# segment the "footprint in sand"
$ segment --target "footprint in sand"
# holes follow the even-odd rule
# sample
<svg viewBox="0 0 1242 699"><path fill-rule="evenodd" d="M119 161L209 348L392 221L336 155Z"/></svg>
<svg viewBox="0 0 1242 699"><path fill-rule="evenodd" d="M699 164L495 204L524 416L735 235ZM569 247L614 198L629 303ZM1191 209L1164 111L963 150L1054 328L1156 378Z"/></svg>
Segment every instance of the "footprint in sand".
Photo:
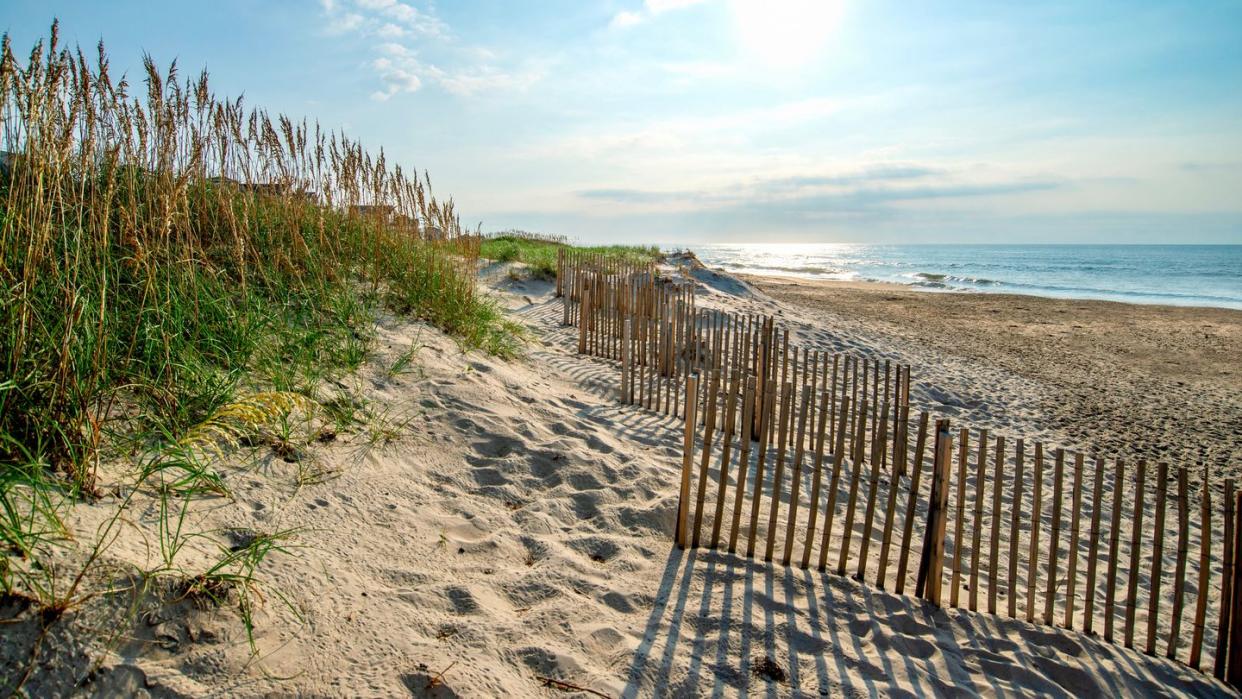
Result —
<svg viewBox="0 0 1242 699"><path fill-rule="evenodd" d="M532 579L528 577L515 583L509 583L502 585L501 590L510 603L519 608L529 608L541 602L557 597L562 594L559 589L539 580Z"/></svg>
<svg viewBox="0 0 1242 699"><path fill-rule="evenodd" d="M627 614L632 613L637 609L630 601L626 595L615 591L611 591L601 596L601 601L610 608L618 612Z"/></svg>
<svg viewBox="0 0 1242 699"><path fill-rule="evenodd" d="M570 547L598 563L606 562L616 557L620 552L620 548L617 544L610 540L598 537L590 537L567 542Z"/></svg>
<svg viewBox="0 0 1242 699"><path fill-rule="evenodd" d="M472 476L477 484L484 486L496 486L509 484L509 480L498 469L487 467L482 468L477 468L472 472Z"/></svg>
<svg viewBox="0 0 1242 699"><path fill-rule="evenodd" d="M1052 649L1062 654L1077 657L1081 656L1084 651L1083 647L1071 637L1061 634L1041 631L1037 629L1020 628L1019 633L1026 642L1032 645Z"/></svg>
<svg viewBox="0 0 1242 699"><path fill-rule="evenodd" d="M480 455L487 458L504 458L523 447L523 441L502 435L492 435L490 439L472 444L472 448Z"/></svg>
<svg viewBox="0 0 1242 699"><path fill-rule="evenodd" d="M571 486L578 490L598 490L603 488L604 484L599 481L595 476L589 473L579 472L568 474L567 478Z"/></svg>
<svg viewBox="0 0 1242 699"><path fill-rule="evenodd" d="M481 608L478 602L472 593L467 588L456 586L452 586L444 589L444 594L451 604L454 612L460 614L473 614L478 612Z"/></svg>

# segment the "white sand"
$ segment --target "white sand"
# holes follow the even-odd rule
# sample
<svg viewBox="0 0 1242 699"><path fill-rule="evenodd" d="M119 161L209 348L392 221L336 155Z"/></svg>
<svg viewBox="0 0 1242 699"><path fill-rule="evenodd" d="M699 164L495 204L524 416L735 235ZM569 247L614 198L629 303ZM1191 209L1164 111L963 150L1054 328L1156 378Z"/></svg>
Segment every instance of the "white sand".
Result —
<svg viewBox="0 0 1242 699"><path fill-rule="evenodd" d="M309 447L306 462L336 477L296 488L297 466L269 456L255 469L242 460L222 469L236 497L195 502L187 530L300 528L294 552L275 555L261 567L263 599L255 619L260 658L253 659L233 609L151 606L129 623L113 598L94 597L59 624L44 645L26 690L34 695L85 693L109 694L274 696L563 696L535 678L544 675L613 696L994 695L1207 695L1223 692L1221 685L1177 663L1154 659L1091 638L985 615L940 610L834 576L755 564L723 554L678 551L671 543L680 457L681 422L617 405L615 366L575 355L549 284L508 282L503 269L492 269L487 281L533 333L526 360L506 362L460 351L452 340L418 323L381 327L378 353L348 389L384 414L393 441L371 447L365 430ZM776 311L799 324L799 339L829 346L879 350L917 364L933 359L981 382L1004 379L996 370L896 346L880 348L863 328L832 329L729 281L729 293L712 301L736 309ZM120 570L152 568L158 561L152 498L141 495L107 560ZM72 518L81 542L91 542L116 498L77 507ZM28 614L5 629L5 663L15 658L34 627ZM411 342L426 345L415 357L416 374L389 378L385 370ZM217 554L207 538L188 543L180 564L195 570ZM119 627L123 641L106 652L88 630ZM751 672L766 655L786 674L784 681L768 681ZM1025 410L1021 404L989 411L997 426L1012 426ZM85 672L96 658L102 665L88 680ZM277 591L298 611L296 616L280 603Z"/></svg>

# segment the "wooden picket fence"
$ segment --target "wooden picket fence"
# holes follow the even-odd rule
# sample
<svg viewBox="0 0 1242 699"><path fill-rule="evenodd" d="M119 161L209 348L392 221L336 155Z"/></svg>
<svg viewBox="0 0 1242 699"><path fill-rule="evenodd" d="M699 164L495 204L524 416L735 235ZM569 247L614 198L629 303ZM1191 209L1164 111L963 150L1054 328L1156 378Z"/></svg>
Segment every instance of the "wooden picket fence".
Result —
<svg viewBox="0 0 1242 699"><path fill-rule="evenodd" d="M560 298L565 297L567 306L575 306L581 302L584 289L580 277L586 274L618 279L644 275L653 280L656 276L656 263L649 260L639 261L635 258L597 253L591 253L563 247L558 249L557 262L556 297Z"/></svg>
<svg viewBox="0 0 1242 699"><path fill-rule="evenodd" d="M776 563L844 575L901 594L912 593L934 604L965 608L1093 633L1102 630L1103 638L1204 669L1206 652L1217 677L1242 680L1242 642L1228 643L1242 631L1242 592L1233 583L1242 554L1242 527L1236 522L1242 501L1226 480L1219 555L1212 552L1212 490L1184 469L1138 462L1128 478L1126 462L1071 453L962 427L954 434L949 421L921 412L910 440L908 394L880 403L826 386L769 383L763 392L753 374L708 372L685 377L685 437L675 540L679 546L719 548ZM761 417L757 440L747 430L756 409ZM712 384L704 404L699 400L703 383ZM915 535L923 537L914 559ZM1148 503L1155 517L1145 522Z"/></svg>
<svg viewBox="0 0 1242 699"><path fill-rule="evenodd" d="M1211 486L1184 469L1084 455L960 426L955 435L948 420L923 412L910 421L911 367L890 361L794 348L775 318L699 309L692 281L660 278L656 266L567 252L558 261L558 294L564 298L563 323L578 328L578 352L620 362L620 402L686 419L676 540L679 546L722 548L751 557L760 549L765 561L834 573L931 602L1101 634L1105 640L1184 662L1242 688L1242 585L1232 584L1242 565L1242 493L1235 494L1233 480L1224 481L1221 512L1213 509ZM1212 551L1213 519L1220 520L1219 554Z"/></svg>
<svg viewBox="0 0 1242 699"><path fill-rule="evenodd" d="M826 386L850 393L857 400L859 392L873 404L908 402L910 367L892 361L793 347L788 329L780 329L772 316L744 315L697 307L694 283L684 280L659 278L654 265L625 265L605 257L586 255L574 260L569 252L558 260L558 280L563 277L563 324L578 327L578 352L620 362L620 402L678 417L682 417L681 386L685 376L699 371L726 374L741 372L756 376L760 387L767 387L769 378L794 385ZM708 392L715 389L705 383L701 387L700 401L706 403ZM757 412L752 424L752 434L758 434L759 418ZM872 414L873 427L880 416ZM754 401L763 401L762 390ZM893 413L894 430L899 417Z"/></svg>
<svg viewBox="0 0 1242 699"><path fill-rule="evenodd" d="M645 405L669 414L678 414L680 398L679 380L689 368L697 364L697 357L685 350L691 339L691 319L694 314L693 285L657 280L653 269L633 271L617 274L590 271L574 273L566 287L563 309L563 324L578 327L577 351L583 354L628 362L632 356L639 360L643 380L639 390Z"/></svg>

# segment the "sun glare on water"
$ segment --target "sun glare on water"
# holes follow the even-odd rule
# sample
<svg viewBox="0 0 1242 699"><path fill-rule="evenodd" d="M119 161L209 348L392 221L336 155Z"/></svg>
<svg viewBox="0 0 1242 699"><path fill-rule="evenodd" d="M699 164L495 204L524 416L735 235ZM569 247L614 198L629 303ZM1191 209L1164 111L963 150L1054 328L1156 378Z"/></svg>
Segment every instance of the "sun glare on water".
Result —
<svg viewBox="0 0 1242 699"><path fill-rule="evenodd" d="M840 0L733 0L733 13L740 44L744 52L762 64L775 68L794 69L807 65L820 55L840 21L844 3Z"/></svg>

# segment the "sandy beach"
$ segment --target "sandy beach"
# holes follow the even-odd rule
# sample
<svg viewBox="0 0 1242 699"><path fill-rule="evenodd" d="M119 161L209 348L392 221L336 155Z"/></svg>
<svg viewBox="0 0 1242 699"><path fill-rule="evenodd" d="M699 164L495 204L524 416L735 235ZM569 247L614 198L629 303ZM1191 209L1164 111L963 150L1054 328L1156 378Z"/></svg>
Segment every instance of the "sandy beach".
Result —
<svg viewBox="0 0 1242 699"><path fill-rule="evenodd" d="M1215 478L1240 476L1242 446L1242 310L1130 304L1101 301L1055 299L1021 295L925 292L892 284L814 281L780 277L743 277L766 296L789 305L796 318L861 337L883 353L921 356L916 378L965 398L945 403L929 396L929 407L957 412L972 423L1041 435L1062 446L1194 466L1210 465ZM956 367L968 361L975 369L964 374Z"/></svg>
<svg viewBox="0 0 1242 699"><path fill-rule="evenodd" d="M1215 695L1224 687L1177 662L1148 657L1088 635L985 614L936 608L834 575L779 567L707 550L679 551L671 542L683 432L679 421L616 403L617 365L578 355L550 283L523 280L500 264L484 271L483 282L530 332L525 359L506 361L462 352L452 340L423 324L384 322L375 355L357 376L331 390L368 411L359 427L327 441L310 433L295 464L262 448L230 457L220 468L233 496L194 503L186 527L211 534L186 542L183 559L209 561L216 546L241 532L296 530L297 545L265 562L255 622L256 656L231 606L145 601L135 616L117 595L91 598L43 643L39 666L62 669L29 678L27 691L54 694L236 695L574 696L585 688L604 696L769 696ZM703 304L776 314L807 344L906 359L921 369L913 398L967 418L1056 440L1094 434L1122 443L1142 434L1143 409L1198 417L1181 423L1180 450L1210 442L1197 425L1224 425L1237 414L1236 374L1196 378L1194 367L1230 368L1221 357L1239 328L1238 314L1003 297L942 297L899 290L739 279L699 268ZM129 506L137 517L108 550L99 585L153 565L158 499L141 492ZM80 541L91 541L118 504L118 494L75 506L71 522ZM1043 411L1066 402L1064 394L1097 406L1102 416L1088 426L1074 418L1077 402L1042 421ZM1175 397L1144 389L1154 379L1219 410L1201 414ZM1136 377L1108 390L1090 378L1105 366ZM1044 322L1033 336L1008 332L1008 317ZM37 621L19 614L10 638L37 634ZM394 375L396 356L418 347L412 369ZM1128 322L1162 322L1163 344ZM119 645L87 631L119 623ZM1167 366L1152 356L1160 348L1181 348ZM9 645L6 666L19 667L21 647ZM1131 348L1131 360L1116 364L1120 348ZM1087 333L1092 318L1110 333Z"/></svg>

